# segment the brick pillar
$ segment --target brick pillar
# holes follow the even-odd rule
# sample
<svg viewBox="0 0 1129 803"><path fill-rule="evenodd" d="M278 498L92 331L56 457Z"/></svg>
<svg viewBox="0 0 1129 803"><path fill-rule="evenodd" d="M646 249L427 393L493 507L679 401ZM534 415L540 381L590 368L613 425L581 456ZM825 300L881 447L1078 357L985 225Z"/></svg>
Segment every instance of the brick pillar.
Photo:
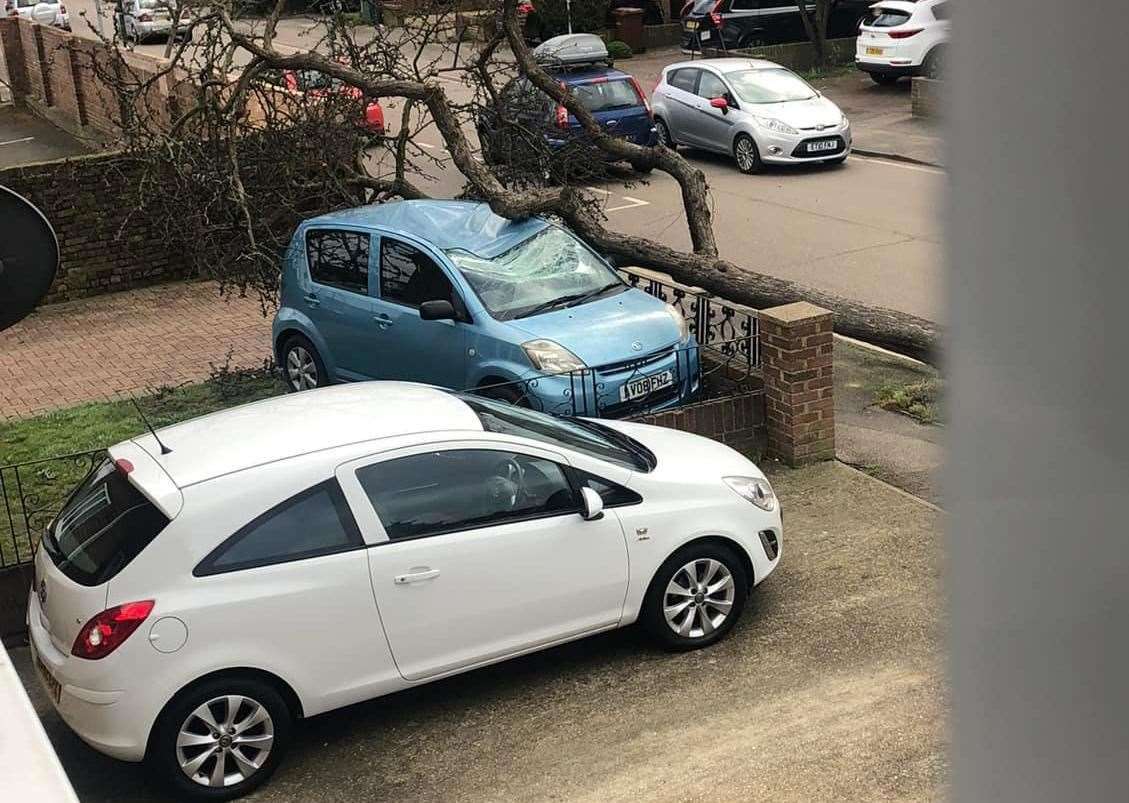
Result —
<svg viewBox="0 0 1129 803"><path fill-rule="evenodd" d="M6 65L11 92L15 101L22 101L29 91L29 84L22 43L20 36L18 18L6 17L0 19L0 47L3 51L3 59Z"/></svg>
<svg viewBox="0 0 1129 803"><path fill-rule="evenodd" d="M769 454L792 466L835 458L835 439L833 381L833 317L831 312L806 302L799 302L760 311L760 350L766 393L767 438Z"/></svg>

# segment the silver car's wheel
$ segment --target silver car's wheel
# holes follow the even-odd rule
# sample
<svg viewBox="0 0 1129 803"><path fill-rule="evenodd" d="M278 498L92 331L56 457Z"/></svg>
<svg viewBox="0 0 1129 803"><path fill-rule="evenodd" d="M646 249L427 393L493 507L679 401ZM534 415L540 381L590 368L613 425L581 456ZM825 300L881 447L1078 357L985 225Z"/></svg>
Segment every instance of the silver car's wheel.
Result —
<svg viewBox="0 0 1129 803"><path fill-rule="evenodd" d="M665 590L663 611L667 624L676 635L685 638L700 638L709 636L724 625L733 608L735 596L735 586L732 572L721 562L712 558L705 557L689 561L675 573Z"/></svg>
<svg viewBox="0 0 1129 803"><path fill-rule="evenodd" d="M734 157L740 171L747 174L758 172L761 166L761 162L756 145L752 138L744 134L740 134L734 144Z"/></svg>
<svg viewBox="0 0 1129 803"><path fill-rule="evenodd" d="M672 149L676 147L676 144L673 140L668 125L661 119L655 119L655 125L658 143Z"/></svg>
<svg viewBox="0 0 1129 803"><path fill-rule="evenodd" d="M294 344L288 350L286 356L286 373L288 382L293 390L304 390L318 387L320 378L316 361L313 355L304 345Z"/></svg>
<svg viewBox="0 0 1129 803"><path fill-rule="evenodd" d="M262 768L270 754L274 743L274 723L266 707L252 698L239 695L225 695L210 699L193 710L180 727L176 741L176 758L182 772L192 781L202 786L216 788L231 786L248 780Z"/></svg>

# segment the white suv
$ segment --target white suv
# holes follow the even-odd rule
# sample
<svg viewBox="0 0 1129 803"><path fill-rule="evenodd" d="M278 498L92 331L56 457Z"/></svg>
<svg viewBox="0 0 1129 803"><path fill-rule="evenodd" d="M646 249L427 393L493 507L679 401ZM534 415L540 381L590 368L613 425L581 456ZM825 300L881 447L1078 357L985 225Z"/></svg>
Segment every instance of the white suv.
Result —
<svg viewBox="0 0 1129 803"><path fill-rule="evenodd" d="M943 74L945 53L950 34L950 16L954 0L884 0L871 7L869 15L860 25L856 48L856 65L879 84L890 84L905 76L921 75L937 79Z"/></svg>
<svg viewBox="0 0 1129 803"><path fill-rule="evenodd" d="M47 530L36 554L28 621L33 660L43 685L65 723L94 748L126 761L145 761L180 795L216 800L239 796L258 786L278 764L298 719L638 621L667 648L684 650L710 645L731 630L751 589L773 571L781 557L781 515L774 493L757 466L727 446L683 432L635 423L557 418L500 402L407 383L368 382L302 392L216 413L118 444L76 490Z"/></svg>

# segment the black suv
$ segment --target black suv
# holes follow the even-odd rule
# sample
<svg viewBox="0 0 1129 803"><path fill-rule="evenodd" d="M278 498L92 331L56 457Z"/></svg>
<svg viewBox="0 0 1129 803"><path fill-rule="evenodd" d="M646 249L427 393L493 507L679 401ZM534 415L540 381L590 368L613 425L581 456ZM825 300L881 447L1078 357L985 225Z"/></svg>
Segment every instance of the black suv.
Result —
<svg viewBox="0 0 1129 803"><path fill-rule="evenodd" d="M688 53L710 48L723 50L755 47L771 44L802 42L808 40L796 0L690 0L683 8L680 16L682 27L681 48ZM857 35L858 27L868 8L875 0L837 0L833 5L827 31L827 39Z"/></svg>

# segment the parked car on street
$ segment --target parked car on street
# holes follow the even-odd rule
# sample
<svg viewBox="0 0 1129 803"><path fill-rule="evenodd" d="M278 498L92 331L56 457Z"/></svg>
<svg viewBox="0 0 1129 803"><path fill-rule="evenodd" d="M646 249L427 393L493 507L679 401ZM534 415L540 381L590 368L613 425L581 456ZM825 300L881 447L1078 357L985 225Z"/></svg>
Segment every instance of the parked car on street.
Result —
<svg viewBox="0 0 1129 803"><path fill-rule="evenodd" d="M8 0L4 0L4 16L18 17L50 25L70 31L69 15L64 4L58 0Z"/></svg>
<svg viewBox="0 0 1129 803"><path fill-rule="evenodd" d="M418 381L450 388L483 388L491 395L546 411L617 417L684 404L700 390L699 348L679 310L625 283L603 259L567 229L537 217L515 222L495 215L487 204L461 201L399 201L332 213L302 223L295 233L283 265L280 306L272 326L277 359L292 390L303 390L332 383L379 378Z"/></svg>
<svg viewBox="0 0 1129 803"><path fill-rule="evenodd" d="M653 146L657 140L647 96L634 77L613 67L605 43L598 37L588 33L556 37L545 42L533 52L548 72L569 88L608 133L640 145ZM491 110L481 113L476 124L484 159L491 164L524 159L537 159L540 153L563 154L561 172L567 175L571 153L569 146L582 147L587 135L576 117L539 90L525 76L519 76L504 86L500 93L501 117ZM577 165L593 158L594 146L572 159ZM594 154L597 159L606 158L602 151Z"/></svg>
<svg viewBox="0 0 1129 803"><path fill-rule="evenodd" d="M876 82L882 84L892 84L902 77L920 75L931 78L939 78L943 73L951 26L951 0L884 0L872 6L870 14L860 26L856 47L856 64Z"/></svg>
<svg viewBox="0 0 1129 803"><path fill-rule="evenodd" d="M166 38L172 36L191 37L190 29L185 27L191 18L190 12L186 9L181 12L179 21L173 19L178 5L170 0L116 0L115 9L115 30L124 41L143 42L155 37Z"/></svg>
<svg viewBox="0 0 1129 803"><path fill-rule="evenodd" d="M269 399L188 421L112 446L47 529L36 553L28 613L32 664L62 720L93 748L122 760L143 761L179 797L221 801L251 792L278 767L300 719L638 621L663 647L686 651L715 643L732 629L751 590L777 568L782 544L781 509L770 485L755 464L727 446L689 433L635 423L558 418L496 401L415 384L382 382L337 387Z"/></svg>
<svg viewBox="0 0 1129 803"><path fill-rule="evenodd" d="M364 103L361 110L360 105L364 96L361 90L315 70L266 69L260 73L260 80L264 83L279 87L295 94L315 99L335 96L347 98L357 103L359 112L359 125L369 133L380 135L385 133L384 112L379 100L371 99Z"/></svg>
<svg viewBox="0 0 1129 803"><path fill-rule="evenodd" d="M656 127L660 139L669 147L685 145L732 155L742 173L757 173L765 164L842 163L851 149L850 123L838 107L796 74L770 61L745 58L723 58L676 63L665 68L652 96Z"/></svg>
<svg viewBox="0 0 1129 803"><path fill-rule="evenodd" d="M795 0L691 0L682 7L680 18L682 25L681 45L684 52L698 52L704 49L733 49L785 43L806 42L808 38ZM867 6L874 0L838 0L834 3L827 31L828 38L854 36L860 19L866 14Z"/></svg>

